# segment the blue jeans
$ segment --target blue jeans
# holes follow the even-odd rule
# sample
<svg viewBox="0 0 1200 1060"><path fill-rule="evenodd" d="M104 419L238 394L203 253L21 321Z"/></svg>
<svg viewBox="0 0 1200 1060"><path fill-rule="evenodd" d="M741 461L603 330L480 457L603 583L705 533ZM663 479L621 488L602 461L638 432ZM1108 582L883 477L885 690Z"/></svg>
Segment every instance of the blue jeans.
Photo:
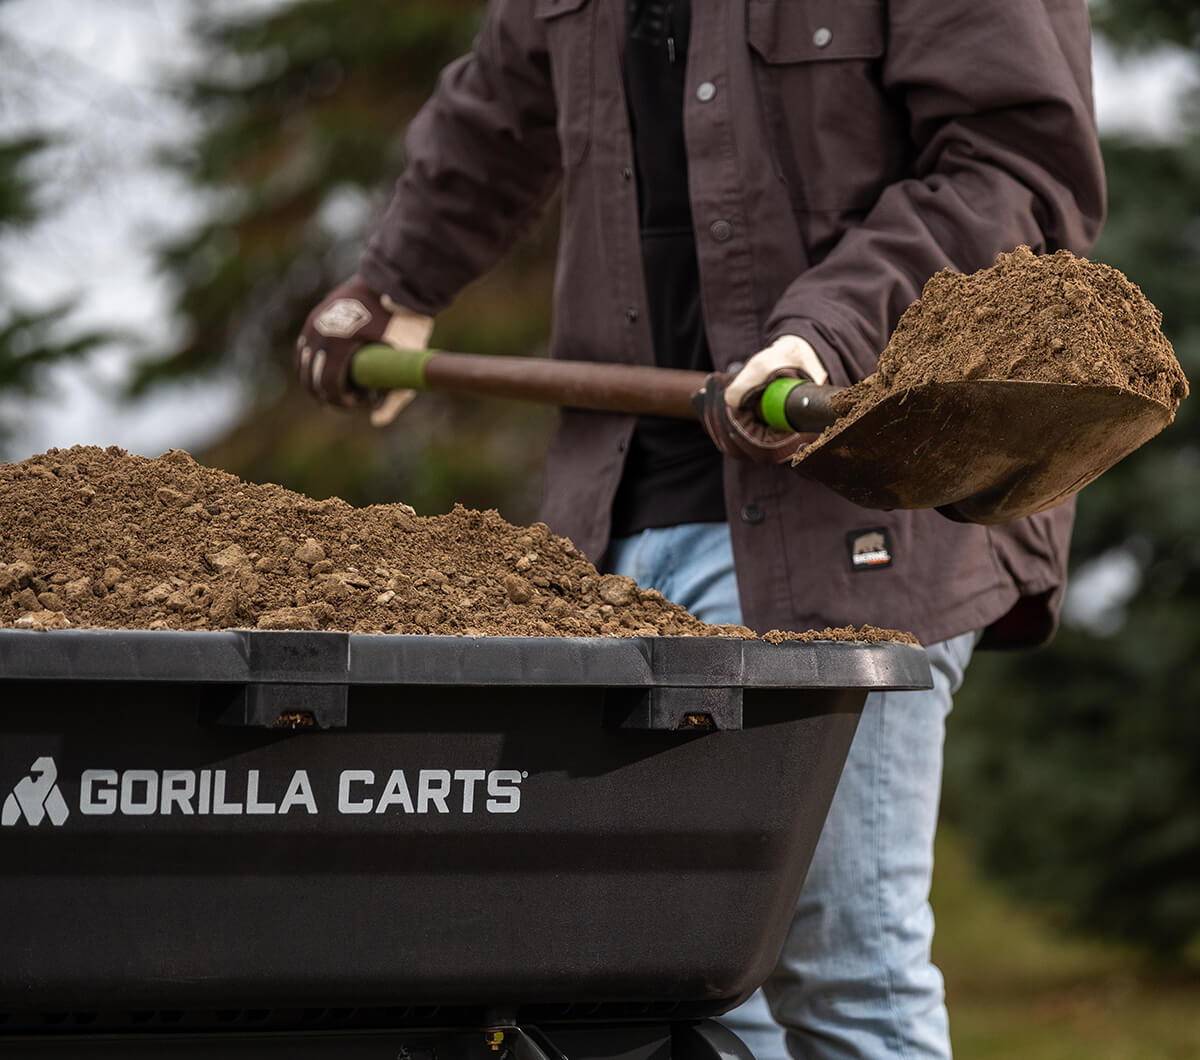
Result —
<svg viewBox="0 0 1200 1060"><path fill-rule="evenodd" d="M928 647L935 687L930 691L870 693L776 969L759 992L722 1018L760 1060L875 1060L879 1058L948 1058L951 1053L942 977L930 958L934 919L928 902L940 789L945 720L978 636L968 633ZM635 578L644 587L655 588L708 623L742 622L727 525L706 523L646 531L611 543L605 569Z"/></svg>

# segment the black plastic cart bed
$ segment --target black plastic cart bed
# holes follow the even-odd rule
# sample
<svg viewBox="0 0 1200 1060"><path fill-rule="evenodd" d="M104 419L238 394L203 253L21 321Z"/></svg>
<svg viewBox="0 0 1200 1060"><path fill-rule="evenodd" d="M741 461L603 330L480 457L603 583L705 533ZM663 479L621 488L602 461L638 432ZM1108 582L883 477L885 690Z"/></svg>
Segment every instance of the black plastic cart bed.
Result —
<svg viewBox="0 0 1200 1060"><path fill-rule="evenodd" d="M654 1057L737 1050L707 1018L733 1006L767 975L777 954L867 691L929 686L929 667L921 649L894 642L767 643L719 638L451 638L233 631L217 633L0 630L0 1048L53 1056L87 1040L88 1053L172 1050L190 1055L321 1055L429 1058L485 1054Z"/></svg>

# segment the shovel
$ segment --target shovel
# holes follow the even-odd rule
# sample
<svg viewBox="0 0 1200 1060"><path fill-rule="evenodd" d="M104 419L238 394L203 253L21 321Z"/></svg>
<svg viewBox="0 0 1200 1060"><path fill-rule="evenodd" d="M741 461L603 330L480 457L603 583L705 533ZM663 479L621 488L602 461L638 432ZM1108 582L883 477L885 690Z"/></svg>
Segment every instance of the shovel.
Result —
<svg viewBox="0 0 1200 1060"><path fill-rule="evenodd" d="M1007 380L936 381L892 394L867 409L839 419L829 400L844 388L777 380L764 391L758 413L766 424L813 436L793 461L796 470L862 507L879 510L932 508L954 520L988 525L1003 523L1044 510L1067 499L1172 422L1173 409L1120 387ZM511 398L585 409L695 419L691 396L704 387L707 373L628 365L395 349L373 344L358 352L351 367L352 381L364 388L455 392Z"/></svg>

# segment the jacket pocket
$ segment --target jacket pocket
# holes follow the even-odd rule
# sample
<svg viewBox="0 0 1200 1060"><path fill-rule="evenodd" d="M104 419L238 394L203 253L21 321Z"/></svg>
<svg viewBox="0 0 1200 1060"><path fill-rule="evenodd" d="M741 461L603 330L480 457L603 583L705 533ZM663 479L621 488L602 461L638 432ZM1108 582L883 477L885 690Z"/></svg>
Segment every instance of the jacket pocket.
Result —
<svg viewBox="0 0 1200 1060"><path fill-rule="evenodd" d="M886 46L886 18L883 0L749 0L747 7L747 40L753 55L762 111L780 177L787 183L794 207L801 211L869 210L886 184L901 174L906 158L906 123L901 108L883 89L882 70Z"/></svg>
<svg viewBox="0 0 1200 1060"><path fill-rule="evenodd" d="M534 17L544 28L557 110L557 127L564 167L577 165L584 159L590 139L592 122L594 24L595 4L587 0L534 0Z"/></svg>
<svg viewBox="0 0 1200 1060"><path fill-rule="evenodd" d="M882 58L885 48L884 8L879 0L750 0L748 7L748 39L752 47L767 63L776 64Z"/></svg>

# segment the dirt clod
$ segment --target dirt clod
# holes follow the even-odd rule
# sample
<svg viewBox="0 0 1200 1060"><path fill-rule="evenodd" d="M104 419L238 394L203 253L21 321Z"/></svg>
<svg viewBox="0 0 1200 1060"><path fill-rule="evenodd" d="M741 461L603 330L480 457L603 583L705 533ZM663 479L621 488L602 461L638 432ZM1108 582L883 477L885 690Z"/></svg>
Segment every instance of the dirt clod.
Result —
<svg viewBox="0 0 1200 1060"><path fill-rule="evenodd" d="M308 538L304 543L295 550L293 557L300 562L311 566L326 560L326 552L319 542L312 538Z"/></svg>

